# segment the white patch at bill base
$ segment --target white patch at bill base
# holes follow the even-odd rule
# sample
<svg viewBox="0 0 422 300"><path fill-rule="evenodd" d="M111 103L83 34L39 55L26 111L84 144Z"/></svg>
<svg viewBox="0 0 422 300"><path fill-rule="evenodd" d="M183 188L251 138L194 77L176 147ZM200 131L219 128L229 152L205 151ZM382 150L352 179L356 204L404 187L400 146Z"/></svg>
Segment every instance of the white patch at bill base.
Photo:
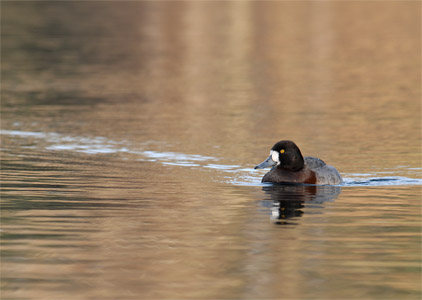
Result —
<svg viewBox="0 0 422 300"><path fill-rule="evenodd" d="M278 165L280 162L279 157L279 153L277 151L271 150L270 153L270 155L273 161L277 162Z"/></svg>

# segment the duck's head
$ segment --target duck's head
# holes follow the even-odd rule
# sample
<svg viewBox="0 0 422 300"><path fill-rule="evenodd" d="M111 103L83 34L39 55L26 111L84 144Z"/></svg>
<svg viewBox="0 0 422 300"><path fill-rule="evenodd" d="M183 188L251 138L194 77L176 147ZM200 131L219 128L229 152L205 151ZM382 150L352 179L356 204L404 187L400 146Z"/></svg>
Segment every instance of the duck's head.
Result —
<svg viewBox="0 0 422 300"><path fill-rule="evenodd" d="M295 143L286 139L275 144L271 149L269 157L263 162L255 167L255 169L260 169L268 167L278 166L285 169L293 171L298 171L304 167L304 160L302 155L299 149Z"/></svg>

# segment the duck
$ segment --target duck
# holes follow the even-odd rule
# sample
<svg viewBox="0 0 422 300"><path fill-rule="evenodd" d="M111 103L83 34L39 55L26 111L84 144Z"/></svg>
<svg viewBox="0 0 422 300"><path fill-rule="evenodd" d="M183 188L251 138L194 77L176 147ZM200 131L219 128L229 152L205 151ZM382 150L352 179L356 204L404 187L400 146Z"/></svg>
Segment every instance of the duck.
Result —
<svg viewBox="0 0 422 300"><path fill-rule="evenodd" d="M283 140L278 142L271 148L269 157L264 161L255 167L254 169L261 169L269 167L272 167L270 171L263 176L261 183L303 184L332 185L338 185L343 183L342 177L337 169L332 166L328 165L322 160L318 158L309 156L303 157L299 148L293 141L287 140Z"/></svg>

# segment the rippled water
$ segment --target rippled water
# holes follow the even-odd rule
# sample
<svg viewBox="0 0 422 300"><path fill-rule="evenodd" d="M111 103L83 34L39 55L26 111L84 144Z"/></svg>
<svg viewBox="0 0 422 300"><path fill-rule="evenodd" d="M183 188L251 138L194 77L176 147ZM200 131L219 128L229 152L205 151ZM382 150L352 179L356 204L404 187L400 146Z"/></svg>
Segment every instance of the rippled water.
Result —
<svg viewBox="0 0 422 300"><path fill-rule="evenodd" d="M2 2L1 173L1 296L5 299L418 299L421 295L421 79L420 3L416 2L206 2L64 2ZM267 156L271 146L280 139L294 139L305 155L317 156L339 169L345 183L340 186L304 186L260 184L265 171L252 169Z"/></svg>

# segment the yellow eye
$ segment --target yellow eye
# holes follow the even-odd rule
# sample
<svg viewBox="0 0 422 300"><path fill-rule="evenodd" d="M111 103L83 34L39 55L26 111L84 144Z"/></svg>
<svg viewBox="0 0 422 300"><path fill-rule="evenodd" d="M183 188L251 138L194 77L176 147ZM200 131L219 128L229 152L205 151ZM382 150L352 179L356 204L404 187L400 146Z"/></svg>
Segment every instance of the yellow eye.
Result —
<svg viewBox="0 0 422 300"><path fill-rule="evenodd" d="M281 150L280 151L281 154L285 152L285 150L283 149Z"/></svg>

